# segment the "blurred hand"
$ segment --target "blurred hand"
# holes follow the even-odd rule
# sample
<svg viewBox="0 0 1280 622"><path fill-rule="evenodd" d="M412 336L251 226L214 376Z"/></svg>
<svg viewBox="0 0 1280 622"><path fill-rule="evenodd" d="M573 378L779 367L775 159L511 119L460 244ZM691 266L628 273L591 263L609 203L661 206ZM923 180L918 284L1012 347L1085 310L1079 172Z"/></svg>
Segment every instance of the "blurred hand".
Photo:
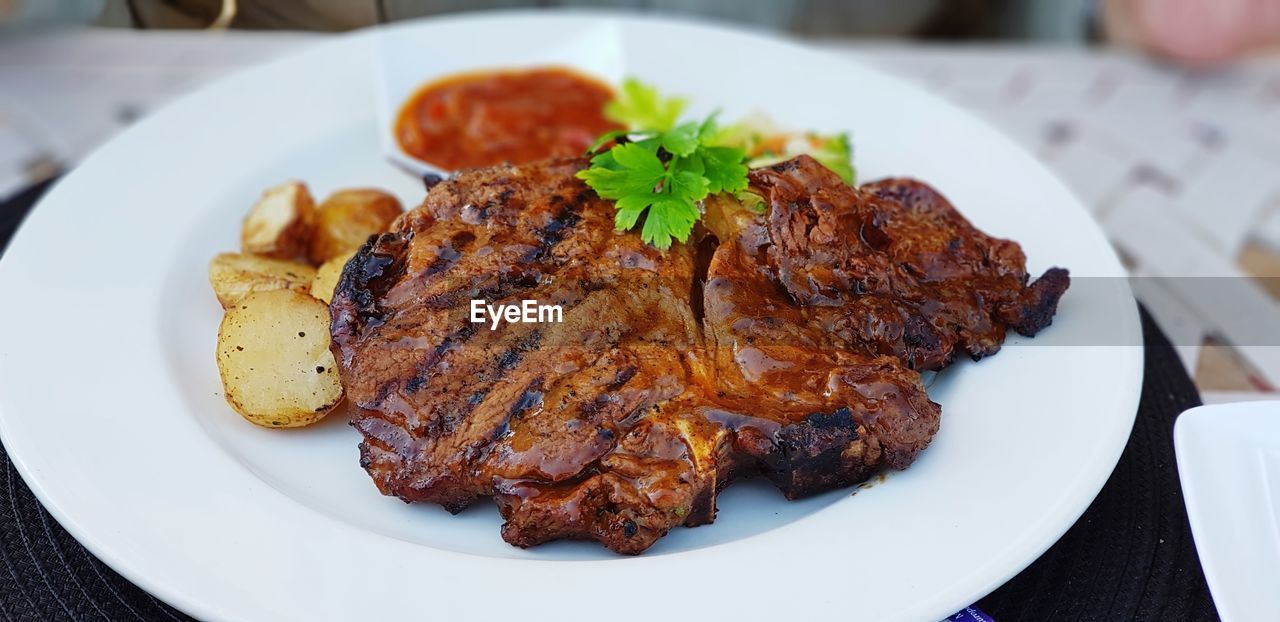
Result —
<svg viewBox="0 0 1280 622"><path fill-rule="evenodd" d="M1222 63L1266 47L1280 43L1280 0L1104 0L1104 15L1107 32L1114 39L1175 60L1194 65L1209 65Z"/></svg>

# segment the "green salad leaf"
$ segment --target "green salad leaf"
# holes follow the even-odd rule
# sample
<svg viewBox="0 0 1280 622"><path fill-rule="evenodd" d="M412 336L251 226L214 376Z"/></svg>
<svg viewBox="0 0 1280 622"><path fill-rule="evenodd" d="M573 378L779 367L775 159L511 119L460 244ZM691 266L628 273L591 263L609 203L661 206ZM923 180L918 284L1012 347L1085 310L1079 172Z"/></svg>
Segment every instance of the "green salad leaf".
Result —
<svg viewBox="0 0 1280 622"><path fill-rule="evenodd" d="M807 152L826 167L836 173L848 184L855 184L855 171L852 161L852 148L850 139L848 134L843 132L832 136L822 136L815 134L811 134L811 140L816 145Z"/></svg>
<svg viewBox="0 0 1280 622"><path fill-rule="evenodd" d="M802 154L808 154L841 177L846 183L855 184L856 172L852 162L852 145L848 133L824 134L813 132L790 132L779 129L765 116L757 114L720 129L711 142L717 144L737 146L746 150L749 168L758 168L786 160Z"/></svg>
<svg viewBox="0 0 1280 622"><path fill-rule="evenodd" d="M607 118L625 126L632 131L651 131L664 132L673 128L687 104L686 100L679 98L663 98L654 87L645 84L633 78L628 78L623 82L620 95L606 104L604 111Z"/></svg>

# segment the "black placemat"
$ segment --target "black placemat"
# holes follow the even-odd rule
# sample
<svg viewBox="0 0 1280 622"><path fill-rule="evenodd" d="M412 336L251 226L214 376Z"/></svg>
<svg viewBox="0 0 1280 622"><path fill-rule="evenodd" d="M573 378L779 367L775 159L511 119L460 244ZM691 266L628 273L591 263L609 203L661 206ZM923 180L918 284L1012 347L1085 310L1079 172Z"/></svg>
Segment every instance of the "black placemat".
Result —
<svg viewBox="0 0 1280 622"><path fill-rule="evenodd" d="M1173 445L1173 425L1178 413L1201 404L1199 395L1170 342L1145 309L1141 310L1146 358L1139 413L1125 449L1110 479L1079 521L1038 560L998 590L979 601L979 606L999 622L1014 620L1217 620L1193 542L1177 474Z"/></svg>
<svg viewBox="0 0 1280 622"><path fill-rule="evenodd" d="M1064 537L1026 570L977 604L999 622L1022 620L1217 620L1192 542L1175 467L1172 440L1173 421L1180 412L1200 403L1198 394L1166 337L1144 311L1142 315L1146 355L1141 404L1135 427L1117 467L1096 500ZM0 495L0 611L6 620L183 620L190 619L125 580L91 555L49 516L20 478L6 454L0 453L4 480ZM47 183L0 205L0 250L5 246L16 224L47 187Z"/></svg>

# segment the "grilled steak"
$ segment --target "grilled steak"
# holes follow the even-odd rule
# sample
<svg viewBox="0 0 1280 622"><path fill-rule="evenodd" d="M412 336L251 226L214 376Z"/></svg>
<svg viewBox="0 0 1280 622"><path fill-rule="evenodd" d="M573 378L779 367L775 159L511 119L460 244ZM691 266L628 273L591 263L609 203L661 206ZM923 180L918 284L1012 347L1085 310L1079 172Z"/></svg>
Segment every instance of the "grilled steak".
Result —
<svg viewBox="0 0 1280 622"><path fill-rule="evenodd" d="M731 199L709 200L703 240L658 251L640 242L638 235L613 231L613 208L574 177L586 160L564 159L467 171L433 187L421 207L400 217L390 232L373 239L347 264L331 305L333 342L361 442L361 462L383 494L440 504L455 512L484 497L494 498L504 519L503 538L520 547L563 538L595 539L619 553L640 553L677 525L697 526L714 520L716 493L738 476L763 473L790 499L862 481L880 467L906 468L937 431L940 408L926 396L918 370L942 368L958 346L975 358L997 350L1007 325L1030 335L1047 323L1066 284L1065 272L1052 272L1028 287L1021 252L1014 243L990 238L970 227L937 193L916 182L892 181L854 190L807 157L753 173L752 184L773 203L767 217L750 212ZM470 322L471 299L497 304L533 300L563 307L562 323L488 325Z"/></svg>
<svg viewBox="0 0 1280 622"><path fill-rule="evenodd" d="M772 204L767 219L769 247L763 258L793 301L810 308L840 340L899 358L915 370L937 370L950 364L958 347L975 359L995 353L1005 338L1006 325L1029 337L1048 325L1069 281L1066 269L1052 268L1028 288L1024 254L1016 242L993 238L977 230L934 189L918 181L899 179L879 181L854 189L807 155L751 172L751 182Z"/></svg>

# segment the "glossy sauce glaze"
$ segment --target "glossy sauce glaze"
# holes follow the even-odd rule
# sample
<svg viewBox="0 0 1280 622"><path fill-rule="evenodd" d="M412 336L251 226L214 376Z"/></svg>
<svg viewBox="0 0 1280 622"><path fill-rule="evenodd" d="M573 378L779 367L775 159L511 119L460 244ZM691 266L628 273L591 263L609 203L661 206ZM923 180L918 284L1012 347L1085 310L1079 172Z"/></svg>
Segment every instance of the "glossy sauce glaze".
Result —
<svg viewBox="0 0 1280 622"><path fill-rule="evenodd" d="M1049 318L1061 292L1028 284L1020 248L972 229L935 191L917 182L896 179L853 189L806 155L750 174L770 209L762 214L728 195L707 198L701 240L659 251L634 235L615 232L613 207L576 178L588 161L570 158L463 172L433 187L421 207L398 218L391 231L372 240L349 262L331 303L332 337L355 427L362 435L361 462L383 494L436 503L455 513L484 497L494 497L504 520L502 538L521 548L556 539L591 538L620 553L638 554L677 525L696 526L714 521L717 495L737 477L761 473L792 499L860 483L880 468L907 468L937 433L941 408L929 399L918 370L943 368L970 343L1000 345L1005 324L1024 329L1024 314ZM467 304L476 298L494 302L534 299L564 306L563 322L479 328L467 320Z"/></svg>
<svg viewBox="0 0 1280 622"><path fill-rule="evenodd" d="M622 128L604 117L602 108L615 95L609 86L595 79L565 68L548 67L523 70L500 70L460 74L429 83L409 98L398 114L395 127L397 141L405 153L448 171L507 163L521 164L556 156L581 155L600 134Z"/></svg>

